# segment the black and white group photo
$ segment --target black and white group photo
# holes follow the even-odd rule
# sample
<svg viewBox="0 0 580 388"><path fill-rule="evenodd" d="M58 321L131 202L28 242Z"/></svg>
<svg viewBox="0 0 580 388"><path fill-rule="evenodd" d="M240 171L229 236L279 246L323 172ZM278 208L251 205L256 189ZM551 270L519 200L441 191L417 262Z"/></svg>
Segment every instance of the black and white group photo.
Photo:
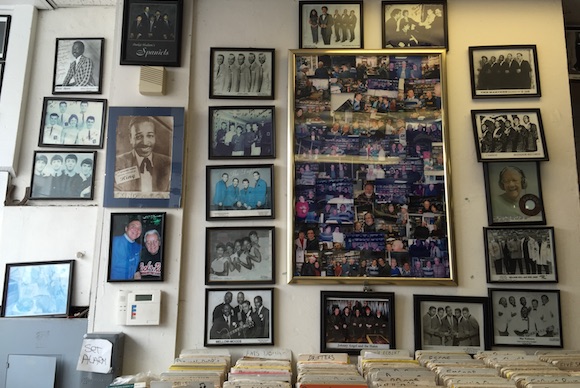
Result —
<svg viewBox="0 0 580 388"><path fill-rule="evenodd" d="M53 94L61 94L65 93L70 94L97 94L101 92L102 78L102 68L104 47L104 38L58 38L56 41L56 47L54 71Z"/></svg>
<svg viewBox="0 0 580 388"><path fill-rule="evenodd" d="M362 1L341 2L333 1L322 3L314 1L300 1L300 48L363 48L363 5Z"/></svg>
<svg viewBox="0 0 580 388"><path fill-rule="evenodd" d="M165 5L161 1L151 6L148 4L131 4L130 9L130 23L128 40L158 40L171 41L176 39L176 25L175 21L176 15L176 9L175 5Z"/></svg>
<svg viewBox="0 0 580 388"><path fill-rule="evenodd" d="M446 21L446 7L445 2L434 2L425 4L397 2L394 5L389 2L383 1L383 48L401 48L424 47L446 47L447 42Z"/></svg>

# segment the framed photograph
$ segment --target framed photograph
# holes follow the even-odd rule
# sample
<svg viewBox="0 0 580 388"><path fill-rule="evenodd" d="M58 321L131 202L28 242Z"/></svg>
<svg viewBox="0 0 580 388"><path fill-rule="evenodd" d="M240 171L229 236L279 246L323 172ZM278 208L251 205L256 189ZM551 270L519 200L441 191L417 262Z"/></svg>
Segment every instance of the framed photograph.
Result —
<svg viewBox="0 0 580 388"><path fill-rule="evenodd" d="M222 107L209 107L209 127L210 131L209 138L209 159L236 159L275 158L275 131L274 106L222 106Z"/></svg>
<svg viewBox="0 0 580 388"><path fill-rule="evenodd" d="M4 62L0 62L0 93L1 93L3 81L4 71L5 64Z"/></svg>
<svg viewBox="0 0 580 388"><path fill-rule="evenodd" d="M164 243L165 213L112 213L111 218L108 275L107 282L148 281L163 281L164 273Z"/></svg>
<svg viewBox="0 0 580 388"><path fill-rule="evenodd" d="M536 45L508 45L506 46L481 46L469 47L469 55L471 74L472 97L475 99L509 97L541 97L541 92Z"/></svg>
<svg viewBox="0 0 580 388"><path fill-rule="evenodd" d="M93 199L94 193L94 176L97 152L53 152L35 151L33 160L34 170L31 180L31 190L30 199L67 200L89 200Z"/></svg>
<svg viewBox="0 0 580 388"><path fill-rule="evenodd" d="M580 26L565 26L565 32L567 55L567 59L569 78L571 80L580 80Z"/></svg>
<svg viewBox="0 0 580 388"><path fill-rule="evenodd" d="M491 227L483 228L484 234L486 254L487 276L488 283L541 282L558 282L553 227L531 227L527 228L501 227Z"/></svg>
<svg viewBox="0 0 580 388"><path fill-rule="evenodd" d="M221 288L223 289L206 289L206 301L204 346L225 346L244 345L248 346L267 345L274 345L274 288L256 288L234 289Z"/></svg>
<svg viewBox="0 0 580 388"><path fill-rule="evenodd" d="M447 48L448 44L447 35L447 13L445 0L421 0L401 1L398 0L394 1L382 1L382 48L406 48L413 49L419 47L428 47Z"/></svg>
<svg viewBox="0 0 580 388"><path fill-rule="evenodd" d="M485 350L489 350L491 342L489 311L489 301L487 297L471 297L424 295L414 295L415 349L431 350L462 351L472 354Z"/></svg>
<svg viewBox="0 0 580 388"><path fill-rule="evenodd" d="M176 67L181 66L181 44L182 28L183 0L124 0L123 15L121 53L120 65L142 65Z"/></svg>
<svg viewBox="0 0 580 388"><path fill-rule="evenodd" d="M56 43L54 73L52 94L102 94L102 89L103 56L104 50L104 38L57 38Z"/></svg>
<svg viewBox="0 0 580 388"><path fill-rule="evenodd" d="M275 279L275 231L274 227L218 227L206 229L206 285L221 284L275 284Z"/></svg>
<svg viewBox="0 0 580 388"><path fill-rule="evenodd" d="M453 252L453 233L448 196L450 184L446 158L445 85L440 76L444 71L446 50L442 49L400 50L383 50L323 51L310 49L291 51L289 67L295 80L291 88L289 111L294 112L290 118L288 140L291 155L288 165L289 184L292 190L287 197L287 212L292 215L287 240L295 242L288 246L288 282L315 283L371 283L456 285ZM331 75L327 79L317 78L311 68L315 63L322 63Z"/></svg>
<svg viewBox="0 0 580 388"><path fill-rule="evenodd" d="M395 320L394 293L386 292L347 292L321 291L321 352L336 352L352 354L360 354L361 350L374 350L395 349Z"/></svg>
<svg viewBox="0 0 580 388"><path fill-rule="evenodd" d="M493 346L518 346L563 348L560 302L560 290L522 289L489 289L489 297L493 318Z"/></svg>
<svg viewBox="0 0 580 388"><path fill-rule="evenodd" d="M109 112L107 150L107 161L105 181L105 195L104 206L109 207L181 207L184 130L184 108L176 107L110 107Z"/></svg>
<svg viewBox="0 0 580 388"><path fill-rule="evenodd" d="M274 168L272 164L260 164L256 165L238 165L206 166L206 220L255 218L274 219Z"/></svg>
<svg viewBox="0 0 580 388"><path fill-rule="evenodd" d="M39 147L80 148L102 148L105 128L107 100L101 99L57 99L46 97L44 99L39 142Z"/></svg>
<svg viewBox="0 0 580 388"><path fill-rule="evenodd" d="M59 261L14 263L6 264L1 312L1 317L68 317L73 285L74 260Z"/></svg>
<svg viewBox="0 0 580 388"><path fill-rule="evenodd" d="M211 48L210 50L210 98L225 99L255 99L274 100L275 65L275 49L247 48Z"/></svg>
<svg viewBox="0 0 580 388"><path fill-rule="evenodd" d="M494 226L503 225L546 225L542 196L540 174L538 162L521 162L507 161L505 162L492 162L483 164L489 224Z"/></svg>
<svg viewBox="0 0 580 388"><path fill-rule="evenodd" d="M518 159L529 160L549 160L541 117L540 109L525 109L521 110L511 109L495 109L491 110L471 110L478 161L509 161Z"/></svg>
<svg viewBox="0 0 580 388"><path fill-rule="evenodd" d="M11 20L11 15L0 15L0 61L6 61L6 55L9 37L10 26Z"/></svg>
<svg viewBox="0 0 580 388"><path fill-rule="evenodd" d="M363 1L349 1L345 2L333 1L328 2L312 1L299 1L299 47L304 49L309 48L323 48L327 49L336 48L360 49L364 47L363 24Z"/></svg>

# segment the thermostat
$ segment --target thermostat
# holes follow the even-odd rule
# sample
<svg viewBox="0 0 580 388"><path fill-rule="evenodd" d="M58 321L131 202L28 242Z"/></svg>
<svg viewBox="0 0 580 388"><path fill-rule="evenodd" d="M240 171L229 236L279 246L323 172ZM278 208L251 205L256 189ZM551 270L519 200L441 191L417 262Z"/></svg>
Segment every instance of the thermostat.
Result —
<svg viewBox="0 0 580 388"><path fill-rule="evenodd" d="M126 325L159 325L160 321L160 305L161 293L160 289L155 291L139 292L129 292L127 296Z"/></svg>

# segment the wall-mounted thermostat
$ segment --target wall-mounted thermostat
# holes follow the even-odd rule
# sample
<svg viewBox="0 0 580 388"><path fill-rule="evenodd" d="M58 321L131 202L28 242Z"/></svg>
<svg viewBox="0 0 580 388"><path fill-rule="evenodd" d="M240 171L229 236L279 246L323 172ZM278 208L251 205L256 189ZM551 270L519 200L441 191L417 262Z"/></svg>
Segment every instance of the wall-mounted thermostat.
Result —
<svg viewBox="0 0 580 388"><path fill-rule="evenodd" d="M154 290L156 291L136 292L129 292L127 296L126 325L159 325L160 321L160 308L161 290Z"/></svg>

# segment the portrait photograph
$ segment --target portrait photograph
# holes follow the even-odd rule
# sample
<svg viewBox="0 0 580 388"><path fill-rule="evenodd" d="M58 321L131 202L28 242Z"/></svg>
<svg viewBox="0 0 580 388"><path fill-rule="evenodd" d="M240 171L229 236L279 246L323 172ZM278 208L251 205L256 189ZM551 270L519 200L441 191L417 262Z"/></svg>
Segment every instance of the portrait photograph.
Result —
<svg viewBox="0 0 580 388"><path fill-rule="evenodd" d="M221 107L209 107L209 132L209 159L236 159L275 158L275 131L274 106L223 106Z"/></svg>
<svg viewBox="0 0 580 388"><path fill-rule="evenodd" d="M209 98L226 99L257 99L270 100L274 99L275 63L275 50L259 48L248 49L242 48L212 48L210 50L210 83Z"/></svg>
<svg viewBox="0 0 580 388"><path fill-rule="evenodd" d="M102 79L104 47L104 38L57 38L56 42L54 72L52 94L98 94L102 93Z"/></svg>
<svg viewBox="0 0 580 388"><path fill-rule="evenodd" d="M0 60L5 61L6 59L6 55L7 47L9 36L11 17L11 15L0 15Z"/></svg>
<svg viewBox="0 0 580 388"><path fill-rule="evenodd" d="M164 257L164 243L165 213L111 213L108 273L107 282L156 281L163 281Z"/></svg>
<svg viewBox="0 0 580 388"><path fill-rule="evenodd" d="M156 108L144 107L110 107L109 112L107 154L107 173L105 177L105 207L180 207L182 183L184 124L184 108L160 107Z"/></svg>
<svg viewBox="0 0 580 388"><path fill-rule="evenodd" d="M234 289L222 288L220 289L206 289L206 301L204 346L227 346L244 345L248 346L274 345L274 288L256 288Z"/></svg>
<svg viewBox="0 0 580 388"><path fill-rule="evenodd" d="M566 49L567 53L567 59L569 78L571 80L580 80L580 26L566 26L565 29Z"/></svg>
<svg viewBox="0 0 580 388"><path fill-rule="evenodd" d="M481 98L520 97L541 97L541 92L536 45L509 45L507 46L481 46L469 47L469 55L471 74L472 98L477 99Z"/></svg>
<svg viewBox="0 0 580 388"><path fill-rule="evenodd" d="M474 354L480 351L491 349L491 342L489 328L489 301L487 297L468 297L424 295L414 295L415 349L450 351L448 352L459 351Z"/></svg>
<svg viewBox="0 0 580 388"><path fill-rule="evenodd" d="M43 104L43 112L41 122L40 136L38 145L41 147L78 148L102 148L105 128L107 100L99 99L57 99L45 97Z"/></svg>
<svg viewBox="0 0 580 388"><path fill-rule="evenodd" d="M522 289L499 289L489 288L489 297L493 319L493 346L502 346L552 347L557 348L563 348L562 328L560 304L560 290Z"/></svg>
<svg viewBox="0 0 580 388"><path fill-rule="evenodd" d="M478 161L508 161L516 159L531 160L549 160L541 116L539 109L524 109L520 110L510 109L496 109L492 110L471 110Z"/></svg>
<svg viewBox="0 0 580 388"><path fill-rule="evenodd" d="M353 292L321 291L321 352L335 352L353 354L360 354L362 350L378 350L395 349L395 320L394 293L384 292Z"/></svg>
<svg viewBox="0 0 580 388"><path fill-rule="evenodd" d="M447 13L445 0L422 0L418 1L382 1L382 48L407 48L428 47L447 48Z"/></svg>
<svg viewBox="0 0 580 388"><path fill-rule="evenodd" d="M255 218L270 219L274 218L274 206L273 179L274 172L272 164L262 164L258 165L238 165L206 166L206 188L207 192L206 203L206 220Z"/></svg>
<svg viewBox="0 0 580 388"><path fill-rule="evenodd" d="M490 227L483 229L485 241L487 278L488 283L498 283L531 282L535 283L546 282L558 282L553 227L531 227L527 228L505 227Z"/></svg>
<svg viewBox="0 0 580 388"><path fill-rule="evenodd" d="M545 225L546 221L543 204L539 162L522 162L507 161L483 163L488 213L488 220L490 225Z"/></svg>
<svg viewBox="0 0 580 388"><path fill-rule="evenodd" d="M94 193L94 183L95 179L94 175L96 164L97 152L54 152L34 151L33 172L31 180L31 184L30 199L65 200L89 200L93 199Z"/></svg>
<svg viewBox="0 0 580 388"><path fill-rule="evenodd" d="M363 24L363 1L349 1L345 2L333 1L328 2L310 1L299 1L299 47L304 49L311 48L339 49L344 48L355 49L364 47Z"/></svg>

